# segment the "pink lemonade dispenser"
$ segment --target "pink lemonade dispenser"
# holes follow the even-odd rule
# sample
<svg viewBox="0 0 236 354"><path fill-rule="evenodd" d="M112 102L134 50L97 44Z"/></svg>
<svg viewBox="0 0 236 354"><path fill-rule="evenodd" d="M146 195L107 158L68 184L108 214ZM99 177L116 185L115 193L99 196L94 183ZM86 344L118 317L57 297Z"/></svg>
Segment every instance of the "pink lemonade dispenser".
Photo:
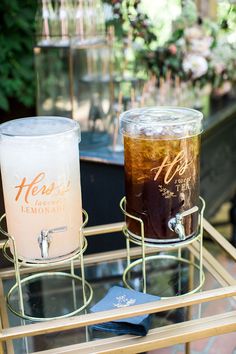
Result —
<svg viewBox="0 0 236 354"><path fill-rule="evenodd" d="M83 237L81 232L82 224L82 215L79 152L80 128L78 123L70 119L58 117L32 117L13 120L1 125L0 130L1 141L0 145L1 169L6 216L8 233L14 238L17 250L18 258L30 262L49 262L68 258L79 250L83 243Z"/></svg>

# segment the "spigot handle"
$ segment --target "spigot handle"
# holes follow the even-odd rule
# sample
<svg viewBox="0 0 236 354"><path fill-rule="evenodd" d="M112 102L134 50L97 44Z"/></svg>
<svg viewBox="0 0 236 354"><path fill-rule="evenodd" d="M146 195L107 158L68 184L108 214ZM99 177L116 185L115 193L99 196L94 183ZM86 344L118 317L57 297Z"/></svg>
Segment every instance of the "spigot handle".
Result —
<svg viewBox="0 0 236 354"><path fill-rule="evenodd" d="M193 207L181 213L177 213L175 217L171 218L168 223L168 225L170 229L171 230L178 234L180 240L185 240L186 238L185 230L183 224L183 218L194 213L198 211L200 209L196 206Z"/></svg>
<svg viewBox="0 0 236 354"><path fill-rule="evenodd" d="M56 233L63 232L67 231L67 227L65 226L56 228L52 229L50 229L49 228L48 233L52 234L50 233Z"/></svg>
<svg viewBox="0 0 236 354"><path fill-rule="evenodd" d="M194 213L198 211L199 210L198 206L196 206L192 207L192 208L182 212L183 213L179 213L179 216L180 214L182 218L189 215Z"/></svg>
<svg viewBox="0 0 236 354"><path fill-rule="evenodd" d="M40 235L38 238L38 241L41 252L41 257L44 258L48 258L49 254L49 249L52 238L50 235L56 233L64 232L68 229L67 228L66 226L56 228L47 230L41 230Z"/></svg>

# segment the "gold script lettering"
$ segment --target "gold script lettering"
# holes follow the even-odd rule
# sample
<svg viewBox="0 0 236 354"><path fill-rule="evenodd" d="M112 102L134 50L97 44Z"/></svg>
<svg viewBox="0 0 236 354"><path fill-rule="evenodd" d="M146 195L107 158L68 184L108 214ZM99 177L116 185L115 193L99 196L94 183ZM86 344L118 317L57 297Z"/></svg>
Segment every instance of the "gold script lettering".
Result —
<svg viewBox="0 0 236 354"><path fill-rule="evenodd" d="M155 174L154 181L156 181L165 168L166 170L164 180L164 184L169 184L174 177L178 174L181 176L182 175L183 175L187 168L191 163L193 161L188 161L185 153L182 149L176 156L173 161L169 161L169 157L167 155L164 159L161 165L150 170L156 172Z"/></svg>
<svg viewBox="0 0 236 354"><path fill-rule="evenodd" d="M15 188L19 190L18 191L14 201L18 201L21 195L23 195L23 199L28 205L29 201L29 196L33 197L39 195L39 194L44 195L64 195L70 188L70 181L68 181L66 185L62 184L58 184L54 182L48 185L45 184L41 185L40 184L45 178L45 172L40 172L30 183L26 183L26 177L24 177L19 185L15 186Z"/></svg>

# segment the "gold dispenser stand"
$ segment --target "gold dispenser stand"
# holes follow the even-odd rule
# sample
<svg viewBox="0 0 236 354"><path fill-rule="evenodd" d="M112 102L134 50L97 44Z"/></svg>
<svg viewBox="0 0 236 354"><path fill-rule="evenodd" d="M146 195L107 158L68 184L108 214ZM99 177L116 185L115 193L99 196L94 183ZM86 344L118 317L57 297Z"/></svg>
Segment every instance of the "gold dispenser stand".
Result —
<svg viewBox="0 0 236 354"><path fill-rule="evenodd" d="M142 290L145 294L147 291L147 275L146 266L148 261L159 260L170 260L177 261L179 265L183 264L189 266L189 276L193 287L193 273L195 269L198 273L198 281L195 287L181 295L177 296L182 296L192 294L201 289L205 280L205 276L203 270L203 215L205 207L205 201L200 197L201 206L199 211L198 226L198 232L194 236L186 238L185 240L179 240L175 242L166 243L162 242L146 242L144 231L144 224L143 220L130 214L126 210L126 199L124 196L120 203L120 207L124 215L140 223L140 235L138 236L131 233L126 224L123 228L123 232L126 238L127 262L127 266L123 274L123 281L126 287L133 289L132 285L130 284L131 278L131 272L136 266L141 264L142 284ZM131 259L130 244L132 243L141 247L141 257L133 261ZM148 256L146 254L146 247L153 248L154 255ZM189 259L185 257L184 253L182 250L185 246L189 251ZM170 253L173 251L177 251L177 255L164 254L166 252ZM179 280L179 287L181 290L181 277ZM194 254L197 255L193 257L191 250L195 250ZM161 296L162 300L167 297ZM198 258L198 264L195 262Z"/></svg>
<svg viewBox="0 0 236 354"><path fill-rule="evenodd" d="M56 319L69 317L74 315L85 309L92 299L93 295L93 290L89 283L85 280L84 263L84 257L83 255L87 247L87 241L85 237L83 237L83 245L69 256L65 259L59 259L54 261L30 262L24 259L19 259L15 239L3 229L1 225L7 214L4 214L0 219L0 232L8 238L3 247L3 253L6 259L7 259L14 264L16 282L8 292L6 298L9 309L16 315L26 320L41 322ZM63 315L52 317L37 317L31 316L25 313L24 298L24 294L22 286L36 279L42 279L45 277L52 277L52 281L57 277L61 277L71 279L73 296L74 310ZM22 279L21 276L21 269L24 267L34 267L43 269L43 267L50 265L53 267L59 265L70 264L70 273L62 272L42 272L28 276ZM76 283L82 287L82 306L77 308ZM11 301L13 296L18 290L19 309L15 308ZM80 276L75 275L74 262L78 258L80 261ZM88 216L87 211L83 210L84 221L81 228L81 233L83 236L83 230L88 221ZM9 242L11 242L13 252L12 255L8 255Z"/></svg>

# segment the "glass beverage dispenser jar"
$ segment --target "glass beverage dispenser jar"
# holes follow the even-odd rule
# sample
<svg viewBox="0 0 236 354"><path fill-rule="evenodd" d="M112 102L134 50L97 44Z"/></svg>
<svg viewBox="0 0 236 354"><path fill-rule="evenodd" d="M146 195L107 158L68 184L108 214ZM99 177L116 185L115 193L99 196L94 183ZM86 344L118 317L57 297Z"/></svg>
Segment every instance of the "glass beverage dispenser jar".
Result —
<svg viewBox="0 0 236 354"><path fill-rule="evenodd" d="M37 263L54 261L60 259L66 259L78 251L83 243L83 237L81 232L82 222L79 153L78 144L80 140L80 128L78 123L70 119L57 117L33 117L10 121L1 125L0 130L0 143L1 169L8 233L14 238L19 259Z"/></svg>
<svg viewBox="0 0 236 354"><path fill-rule="evenodd" d="M141 240L140 220L144 223L144 229L145 241L152 243L169 243L181 241L196 235L198 224L198 207L200 174L199 165L201 122L203 117L201 113L192 109L168 107L158 107L156 108L145 108L135 109L125 112L121 116L121 130L124 136L125 172L126 202L126 210L133 218L127 216L126 220L128 231L134 238Z"/></svg>

